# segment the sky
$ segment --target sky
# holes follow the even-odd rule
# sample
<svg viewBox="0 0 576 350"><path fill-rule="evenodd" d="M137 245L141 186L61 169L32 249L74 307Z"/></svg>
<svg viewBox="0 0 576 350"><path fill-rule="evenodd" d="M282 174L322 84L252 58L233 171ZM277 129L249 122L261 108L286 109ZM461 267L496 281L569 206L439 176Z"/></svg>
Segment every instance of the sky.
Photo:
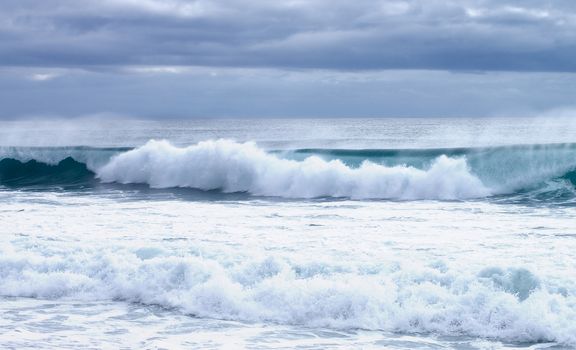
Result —
<svg viewBox="0 0 576 350"><path fill-rule="evenodd" d="M290 117L353 117L518 116L559 113L564 114L576 109L576 0L293 0L289 1L243 0L1 0L0 5L0 117L5 119L107 115L143 118Z"/></svg>

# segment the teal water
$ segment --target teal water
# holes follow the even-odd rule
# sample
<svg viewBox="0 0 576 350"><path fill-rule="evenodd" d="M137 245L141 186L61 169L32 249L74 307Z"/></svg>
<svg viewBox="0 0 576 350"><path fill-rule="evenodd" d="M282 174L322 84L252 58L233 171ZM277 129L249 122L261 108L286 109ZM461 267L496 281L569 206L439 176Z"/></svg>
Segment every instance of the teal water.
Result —
<svg viewBox="0 0 576 350"><path fill-rule="evenodd" d="M350 171L357 171L357 175L343 174L339 176L363 176L361 168L367 164L378 166L382 169L393 172L409 181L410 177L399 172L415 169L427 172L443 157L454 160L463 160L468 174L477 177L481 186L488 188L489 192L480 192L476 195L467 193L450 199L468 199L475 198L489 200L512 199L529 203L573 205L575 201L576 165L576 144L548 144L449 148L423 149L298 149L270 150L254 147L256 151L265 154L268 158L263 160L249 154L252 150L243 149L243 143L230 142L227 149L221 149L219 157L236 157L239 151L246 158L243 171L263 167L262 163L272 163L276 161L293 161L303 165L310 159L320 159L323 165L338 162ZM101 182L99 173L115 158L141 151L138 147L100 148L79 146L75 147L0 147L0 185L10 188L43 190L58 187L64 190L85 189L102 190L108 187L123 188L113 181ZM238 169L237 159L222 159L218 169L209 169L213 150L193 150L195 146L180 148L170 145L172 149L159 152L154 156L169 159L175 155L171 151L198 152L196 162L205 162L188 175L193 178L200 172L220 172L229 177L235 176L234 171ZM168 184L155 187L179 189L185 187L195 190L209 190L216 195L223 192L247 192L254 195L248 187L232 191L226 189L224 183L207 188L202 184L196 186L176 183L172 186ZM364 199L403 199L402 196L377 192L376 185L372 185L375 192L362 193ZM316 197L306 194L283 195L281 189L262 194L274 197L303 198ZM444 173L436 176L454 177L454 181L459 181L460 174L450 173L460 171L447 168ZM318 192L317 197L346 197L329 192ZM123 181L126 183L150 185L146 179L142 181ZM246 182L260 181L255 171ZM333 169L332 173L323 175L328 182L338 170ZM142 164L135 163L130 166L136 169L147 165L145 159ZM442 199L442 193L438 192L430 198ZM177 168L177 173L186 170ZM334 183L337 187L343 183ZM289 177L295 175L281 174Z"/></svg>

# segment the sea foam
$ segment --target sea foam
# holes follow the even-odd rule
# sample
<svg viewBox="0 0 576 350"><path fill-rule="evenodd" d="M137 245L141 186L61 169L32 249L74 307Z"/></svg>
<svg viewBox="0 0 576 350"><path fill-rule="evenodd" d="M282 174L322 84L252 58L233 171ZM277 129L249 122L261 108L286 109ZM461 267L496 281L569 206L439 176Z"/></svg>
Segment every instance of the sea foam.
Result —
<svg viewBox="0 0 576 350"><path fill-rule="evenodd" d="M554 342L576 346L576 300L573 291L556 291L528 270L505 267L495 267L479 271L467 271L421 265L399 268L386 266L374 267L349 265L344 268L319 261L312 265L278 257L254 257L234 263L196 255L173 255L165 251L145 247L138 249L60 249L40 247L36 250L14 250L4 247L0 259L0 292L1 296L83 300L117 300L157 305L178 310L199 317L255 322L269 322L316 327L377 330L407 333L428 333L489 338L517 342Z"/></svg>
<svg viewBox="0 0 576 350"><path fill-rule="evenodd" d="M176 147L165 141L151 141L143 146L115 156L104 166L96 170L97 175L103 182L134 183L148 184L154 188L186 187L204 190L220 190L224 192L247 192L254 195L286 197L290 198L345 197L359 199L462 199L488 196L492 193L476 176L471 173L465 159L440 156L432 161L427 170L408 166L396 166L390 167L366 161L356 168L348 166L339 160L326 161L316 156L311 156L301 161L282 159L259 148L253 143L238 143L226 140L204 141L185 148Z"/></svg>

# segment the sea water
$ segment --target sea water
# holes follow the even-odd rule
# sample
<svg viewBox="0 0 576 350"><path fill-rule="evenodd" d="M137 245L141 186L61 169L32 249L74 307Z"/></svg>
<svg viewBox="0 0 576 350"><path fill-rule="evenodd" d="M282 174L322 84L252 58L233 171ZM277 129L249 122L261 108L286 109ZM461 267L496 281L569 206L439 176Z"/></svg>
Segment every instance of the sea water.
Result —
<svg viewBox="0 0 576 350"><path fill-rule="evenodd" d="M397 348L509 349L528 348L570 349L576 347L576 124L567 119L436 119L246 120L138 121L105 120L0 122L0 348L173 349L352 349Z"/></svg>

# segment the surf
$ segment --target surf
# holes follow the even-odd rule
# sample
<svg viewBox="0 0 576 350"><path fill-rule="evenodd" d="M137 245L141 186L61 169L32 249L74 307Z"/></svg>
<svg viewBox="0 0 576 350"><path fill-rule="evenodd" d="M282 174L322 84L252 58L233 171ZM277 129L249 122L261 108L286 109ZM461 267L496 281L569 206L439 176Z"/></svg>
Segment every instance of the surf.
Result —
<svg viewBox="0 0 576 350"><path fill-rule="evenodd" d="M30 148L6 147L0 149L0 185L9 187L44 186L93 186L97 184L140 184L157 189L184 188L225 193L246 193L250 195L285 198L336 198L402 200L458 200L517 195L528 197L573 198L576 179L576 144L532 145L474 148L428 149L305 149L266 150L251 142L243 143L221 139L205 141L185 147L178 147L166 141L151 140L142 146L134 148L102 148L80 147Z"/></svg>
<svg viewBox="0 0 576 350"><path fill-rule="evenodd" d="M521 268L490 266L479 271L459 270L444 266L414 266L407 262L401 268L383 265L354 266L320 261L308 264L275 257L250 258L234 263L230 256L205 257L201 255L174 255L156 246L129 249L125 247L66 249L59 243L35 244L36 250L23 251L9 243L0 249L0 296L58 300L117 300L174 309L197 317L252 322L266 322L338 329L388 331L411 334L435 333L445 335L462 335L518 342L555 342L572 345L576 344L574 320L576 316L575 296L562 286L557 287L528 270Z"/></svg>

